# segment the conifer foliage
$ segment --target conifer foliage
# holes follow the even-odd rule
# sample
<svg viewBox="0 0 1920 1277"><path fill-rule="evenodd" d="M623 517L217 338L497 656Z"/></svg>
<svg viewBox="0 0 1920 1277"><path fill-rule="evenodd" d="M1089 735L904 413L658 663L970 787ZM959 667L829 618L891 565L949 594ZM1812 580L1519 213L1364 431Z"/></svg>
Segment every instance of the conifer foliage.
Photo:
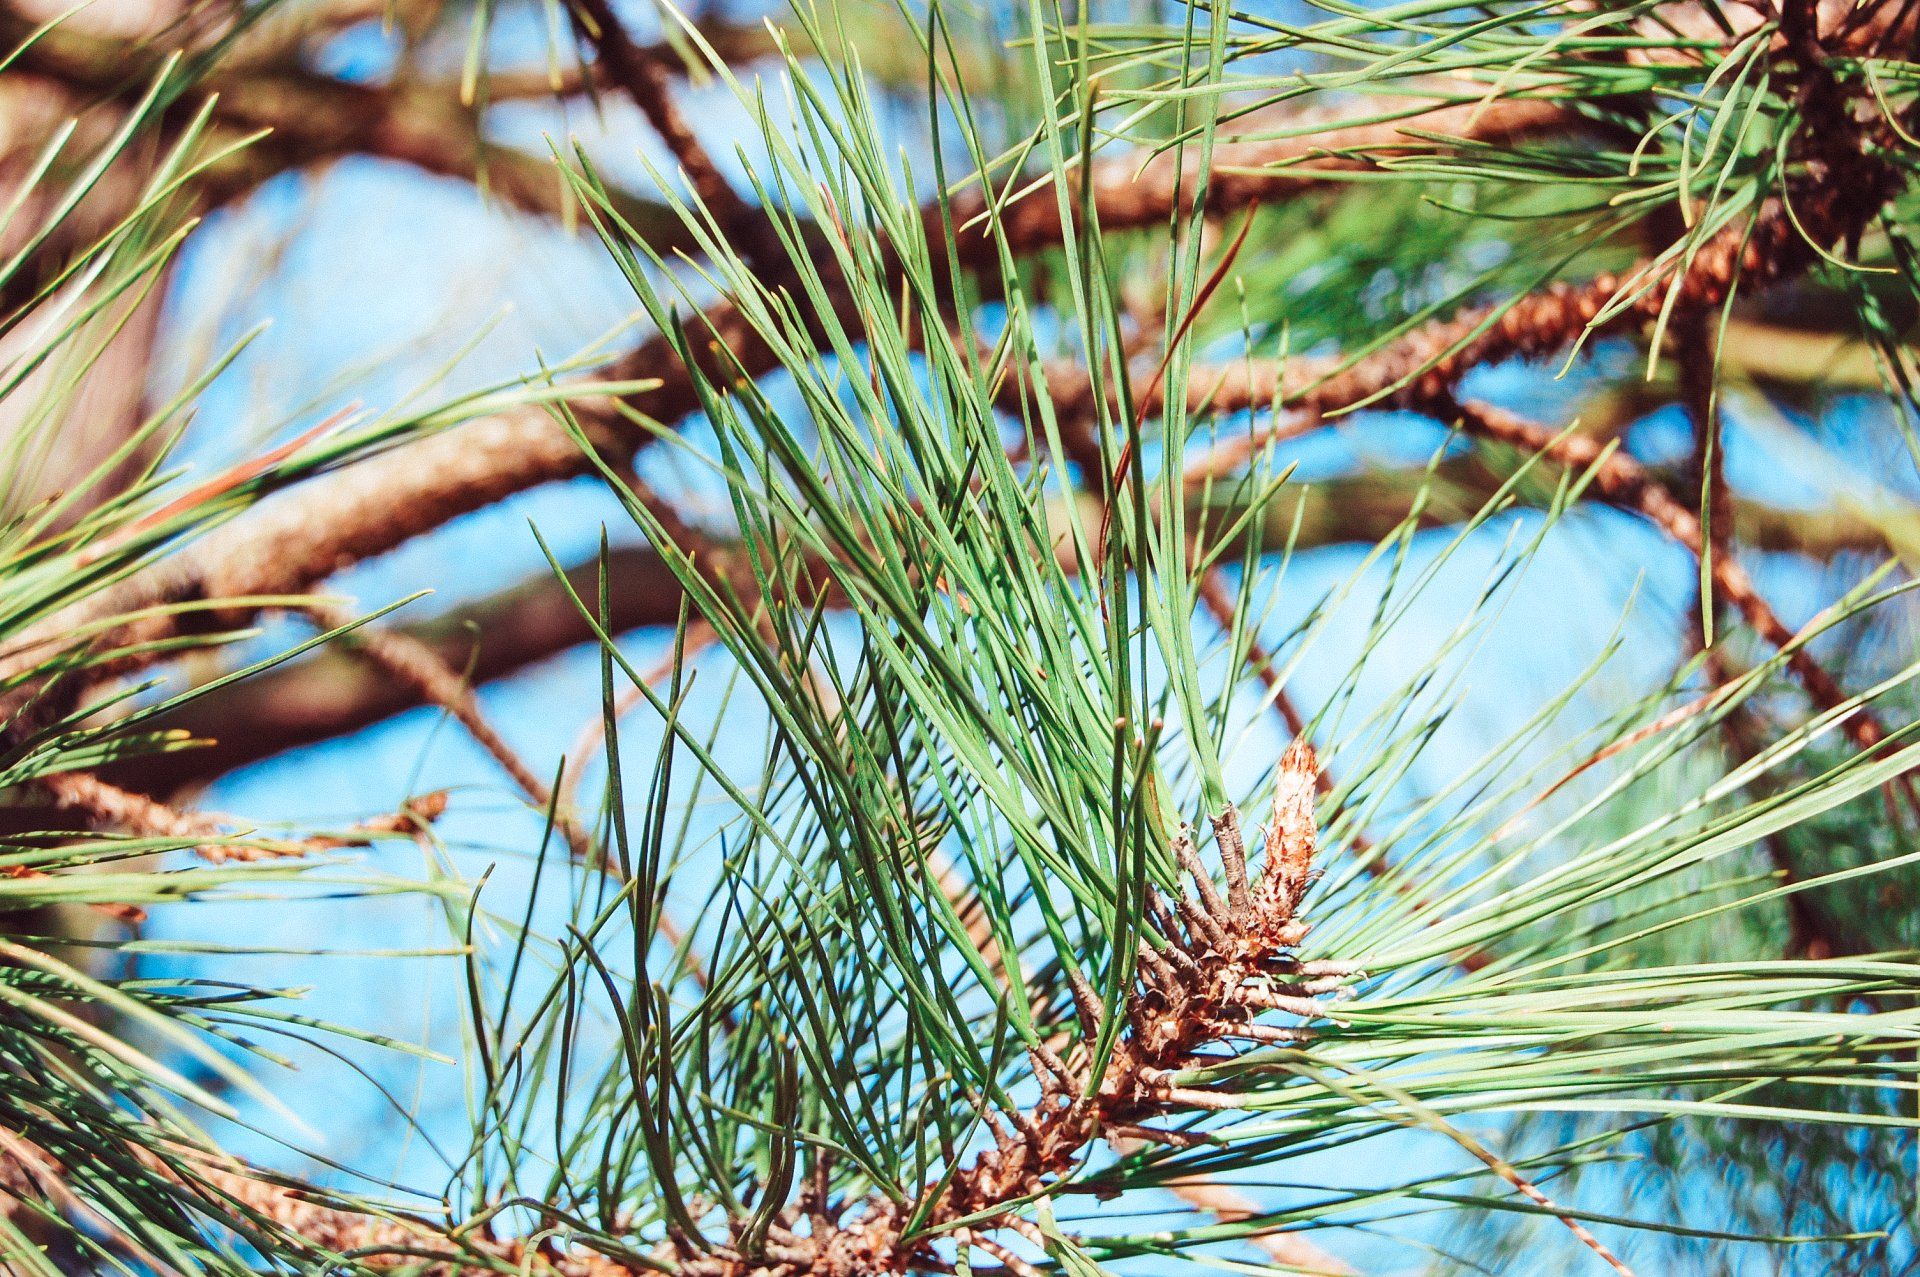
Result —
<svg viewBox="0 0 1920 1277"><path fill-rule="evenodd" d="M109 13L0 0L0 711L0 1272L742 1277L1223 1271L1893 1271L1919 1264L1911 1196L1920 970L1897 914L1919 880L1908 546L1914 504L1920 5L1889 0L1571 0L1455 5L802 1L768 14L618 4L129 0ZM591 238L634 313L611 342L474 389L309 411L231 447L196 416L246 341L173 386L161 353L207 224L354 156L466 183L496 207ZM459 825L468 796L435 790L328 828L202 806L207 781L423 704L468 736L543 827L500 881ZM418 952L355 938L334 955L455 974L462 1008L418 1043L315 1016L259 976L250 933L196 946L149 936L155 915L325 900L359 918L399 898L430 907L445 932ZM537 486L592 483L610 516L598 552L421 621L421 579L372 614L328 593L339 575ZM1627 561L1654 539L1687 565L1672 660L1636 612L1569 685L1474 657L1568 551ZM364 1068L415 1052L424 1095L465 1097L465 1127L400 1096L378 1144L431 1147L444 1175L399 1183L350 1158L278 1045L292 1039ZM565 759L527 756L476 688L582 644L598 658L600 712ZM1872 498L1796 507L1727 470L1766 420L1878 479ZM642 131L642 163L554 130L544 155L501 140L510 108L581 101ZM338 75L335 52L379 27L387 65ZM1378 441L1310 484L1295 463L1357 437ZM513 20L545 29L547 66L511 66ZM1658 421L1685 425L1677 460L1648 442Z"/></svg>

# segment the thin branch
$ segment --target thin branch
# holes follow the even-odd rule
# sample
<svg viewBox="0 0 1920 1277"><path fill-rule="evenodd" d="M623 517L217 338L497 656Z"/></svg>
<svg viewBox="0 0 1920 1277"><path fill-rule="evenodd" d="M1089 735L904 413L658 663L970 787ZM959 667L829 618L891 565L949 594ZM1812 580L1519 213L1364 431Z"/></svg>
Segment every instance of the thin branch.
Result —
<svg viewBox="0 0 1920 1277"><path fill-rule="evenodd" d="M346 637L348 646L414 692L421 701L442 707L481 746L537 809L552 811L553 819L577 861L615 871L611 860L600 856L590 835L569 810L556 808L553 789L522 760L484 715L470 681L442 660L436 649L399 631L373 626L362 626ZM323 629L340 629L355 625L359 615L338 605L315 601L305 609Z"/></svg>
<svg viewBox="0 0 1920 1277"><path fill-rule="evenodd" d="M349 847L364 846L377 836L419 831L439 818L446 810L447 796L439 791L410 799L399 812L360 823L338 833L314 835L292 840L229 837L222 826L244 824L236 819L200 812L182 812L139 794L118 788L87 772L68 772L41 777L35 782L48 794L55 809L80 814L93 828L122 831L142 837L175 840L192 845L199 857L215 863L296 857Z"/></svg>
<svg viewBox="0 0 1920 1277"><path fill-rule="evenodd" d="M644 48L635 43L607 0L571 0L576 29L592 44L608 75L636 105L679 163L697 197L723 230L730 245L758 270L786 272L787 262L782 243L768 218L739 195L717 167L675 102L668 65L673 54L660 48Z"/></svg>
<svg viewBox="0 0 1920 1277"><path fill-rule="evenodd" d="M555 791L522 760L482 713L472 682L449 666L434 647L400 631L364 626L354 630L343 640L424 701L443 707L498 764L538 809L549 812L577 862L590 865L618 879L619 869L612 857L603 855L569 803L557 801ZM353 624L359 617L344 608L316 601L306 610L326 629L340 629ZM680 946L685 934L663 907L656 912L655 930L669 945ZM685 966L693 979L704 986L706 974L690 956Z"/></svg>
<svg viewBox="0 0 1920 1277"><path fill-rule="evenodd" d="M677 668L706 650L718 640L718 633L710 623L701 618L686 627L683 649L679 654L670 653L642 676L641 684L623 689L612 706L612 727L616 725L648 698L642 688L656 688L671 678ZM566 754L566 772L561 791L562 801L571 807L589 761L605 748L610 724L606 715L597 714L584 725L573 746ZM677 584L677 580L662 563L661 568ZM615 627L614 634L632 627Z"/></svg>
<svg viewBox="0 0 1920 1277"><path fill-rule="evenodd" d="M940 1180L930 1201L916 1204L917 1232L905 1234L899 1205L879 1194L831 1213L815 1209L804 1235L790 1230L802 1221L802 1204L785 1208L769 1232L780 1249L748 1254L723 1245L680 1264L683 1277L729 1277L746 1271L770 1277L806 1277L827 1272L897 1272L937 1262L931 1240L954 1226L967 1229L964 1243L997 1254L990 1234L1004 1229L1045 1244L1021 1209L1078 1166L1084 1146L1112 1128L1131 1140L1153 1139L1156 1118L1240 1107L1234 1094L1173 1081L1203 1049L1239 1041L1305 1042L1358 966L1342 962L1301 963L1292 953L1308 929L1299 909L1314 872L1319 837L1313 814L1318 770L1311 747L1297 738L1280 759L1261 869L1239 904L1220 901L1205 867L1191 867L1196 890L1176 897L1177 913L1189 923L1166 923L1167 933L1139 946L1138 985L1109 1007L1085 984L1075 990L1086 1035L1068 1059L1034 1054L1032 1080L1041 1098L1029 1109L990 1123L995 1145ZM1571 1227L1582 1240L1624 1273L1616 1257L1506 1163L1496 1158L1488 1165ZM1091 1038L1110 1015L1121 1023L1102 1070L1093 1072ZM1240 835L1237 816L1229 808L1217 840L1229 869ZM1149 904L1155 916L1171 919L1176 911L1155 891ZM1282 1027L1260 1022L1275 1010L1306 1022Z"/></svg>
<svg viewBox="0 0 1920 1277"><path fill-rule="evenodd" d="M969 1244L990 1250L991 1233L1005 1228L1028 1236L1032 1225L1017 1212L1077 1165L1083 1148L1110 1126L1147 1134L1153 1120L1196 1108L1232 1108L1230 1094L1174 1085L1170 1080L1203 1048L1238 1040L1263 1027L1301 1041L1313 1035L1306 1025L1281 1029L1256 1023L1274 1008L1310 1020L1325 1014L1318 997L1336 994L1354 967L1318 963L1310 973L1292 954L1308 928L1297 912L1309 882L1317 843L1312 800L1316 766L1310 747L1297 740L1280 761L1272 820L1265 839L1263 865L1239 908L1205 891L1207 871L1196 873L1197 893L1177 896L1179 914L1195 921L1140 946L1139 987L1110 1008L1087 986L1076 991L1086 1036L1068 1059L1033 1056L1033 1079L1041 1098L1029 1109L991 1124L996 1144L942 1180L932 1201L919 1207L917 1233L906 1235L899 1205L881 1194L813 1217L805 1235L791 1230L803 1221L800 1204L782 1209L768 1235L780 1244L780 1254L743 1254L724 1246L681 1263L683 1277L726 1277L746 1271L773 1277L805 1277L826 1272L890 1272L937 1262L930 1244L946 1228L965 1226ZM1099 1075L1092 1072L1091 1037L1109 1014L1122 1025ZM1238 818L1229 808L1218 843L1223 848L1239 840ZM1155 891L1156 914L1166 917L1174 912ZM1159 961L1162 944L1181 961ZM1301 995L1279 997L1272 985Z"/></svg>
<svg viewBox="0 0 1920 1277"><path fill-rule="evenodd" d="M326 651L208 691L154 723L156 729L179 731L200 743L198 747L129 757L106 767L101 775L119 785L162 798L285 751L352 733L422 703L410 687L380 676L343 651ZM1246 532L1268 550L1377 542L1418 512L1421 527L1445 528L1473 516L1500 488L1507 475L1476 454L1446 459L1430 473L1424 467L1366 472L1295 487L1254 514ZM495 595L400 628L478 685L513 675L530 665L597 638L572 601L595 595L600 563L595 558L567 570L564 580L544 571ZM1798 550L1817 560L1848 552L1879 553L1887 548L1882 523L1849 511L1787 509L1749 500L1739 503L1735 542L1761 550ZM609 551L610 633L675 625L680 613L682 589L670 566L649 546L621 546ZM749 572L736 572L740 548L710 533L686 542L703 564L717 565L743 590L757 587ZM1244 508L1190 481L1189 522L1220 526L1240 518ZM1072 571L1071 544L1062 542L1063 565ZM1530 488L1512 494L1524 502L1533 496Z"/></svg>
<svg viewBox="0 0 1920 1277"><path fill-rule="evenodd" d="M1576 434L1560 434L1485 403L1438 403L1434 411L1457 422L1468 434L1541 454L1562 465L1592 472L1594 484L1612 501L1635 508L1698 558L1705 550L1701 521L1635 460L1619 450L1608 451ZM1712 564L1713 577L1723 595L1764 640L1787 655L1788 666L1819 708L1831 710L1843 705L1848 698L1835 679L1821 666L1756 589L1744 568L1730 552L1716 557ZM1846 730L1859 747L1870 750L1886 738L1885 730L1869 711L1860 707L1847 719Z"/></svg>
<svg viewBox="0 0 1920 1277"><path fill-rule="evenodd" d="M1585 120L1562 103L1513 97L1492 102L1424 107L1418 103L1401 103L1402 114L1390 120L1351 123L1352 107L1310 115L1264 115L1248 123L1292 126L1299 135L1257 142L1221 142L1215 146L1205 196L1207 213L1218 216L1297 195L1342 175L1377 168L1381 159L1443 149L1430 135L1487 145L1511 144L1532 138L1578 132ZM1176 212L1191 213L1200 185L1199 148L1189 146L1183 152L1168 151L1142 164L1136 155L1108 157L1095 162L1090 192L1095 214L1103 231L1163 227ZM985 227L995 219L1015 254L1059 247L1063 241L1059 203L1043 181L1028 188L1017 201L990 211L988 196L978 190L956 200L952 210L961 262L976 268L991 268L997 250ZM1362 109L1372 116L1394 109L1377 98L1366 98ZM937 228L938 209L928 209L930 227Z"/></svg>
<svg viewBox="0 0 1920 1277"><path fill-rule="evenodd" d="M1033 978L1022 961L1009 966L977 891L936 843L923 849L924 870L954 909L981 959L1008 984L1018 979L1022 986L1030 985ZM1356 1271L1300 1235L1283 1231L1261 1231L1247 1239L1275 1261L1304 1272L1342 1277ZM1257 1206L1225 1184L1204 1180L1181 1180L1165 1185L1169 1191L1195 1209L1229 1222L1260 1216ZM1166 1142L1177 1137L1120 1122L1108 1122L1103 1131L1109 1144L1124 1156L1150 1141ZM1213 909L1219 907L1218 895L1212 893L1211 880L1202 869L1196 876L1196 885ZM1174 839L1175 854L1191 853L1191 838L1183 832ZM1055 1045L1065 1050L1066 1038L1060 1034Z"/></svg>

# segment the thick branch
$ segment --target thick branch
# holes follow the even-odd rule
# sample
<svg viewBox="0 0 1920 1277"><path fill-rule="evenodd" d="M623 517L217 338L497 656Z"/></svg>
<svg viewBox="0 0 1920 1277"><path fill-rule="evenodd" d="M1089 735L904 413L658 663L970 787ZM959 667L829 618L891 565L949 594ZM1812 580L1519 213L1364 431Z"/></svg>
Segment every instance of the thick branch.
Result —
<svg viewBox="0 0 1920 1277"><path fill-rule="evenodd" d="M121 785L162 797L293 748L349 734L421 703L411 690L378 675L350 653L328 650L249 679L224 685L153 724L213 742L205 747L126 759L102 773ZM1472 516L1496 493L1505 474L1479 457L1449 458L1429 476L1424 469L1372 472L1290 488L1256 515L1246 533L1268 550L1285 546L1292 537L1298 549L1377 541L1402 526L1420 500L1421 526L1442 527ZM545 572L502 593L404 629L477 685L514 674L529 665L596 638L571 599L596 597L598 559L570 568L565 583ZM1755 549L1796 550L1821 559L1843 552L1884 552L1884 534L1871 519L1834 512L1789 510L1745 500L1738 506L1737 540ZM653 549L638 546L614 548L607 561L613 633L678 622L682 593L677 577ZM1223 530L1243 513L1242 497L1223 488L1211 495L1197 484L1189 494L1188 526ZM725 542L701 539L700 558L750 590L751 578L725 568L738 557ZM1515 495L1524 502L1551 491L1523 485Z"/></svg>
<svg viewBox="0 0 1920 1277"><path fill-rule="evenodd" d="M1410 107L1398 119L1345 125L1337 112L1275 120L1298 128L1323 126L1311 134L1257 142L1223 143L1214 148L1205 198L1208 213L1218 216L1300 193L1341 174L1377 168L1382 157L1437 150L1441 144L1416 132L1490 145L1509 144L1531 137L1572 132L1581 125L1581 116L1559 103L1524 98L1482 104L1474 103L1425 109ZM1199 148L1190 146L1183 155L1169 151L1142 165L1136 156L1109 157L1096 162L1090 186L1099 222L1106 232L1164 226L1176 211L1191 213L1200 183ZM999 224L1015 254L1057 247L1063 242L1059 202L1044 186L999 212ZM983 227L958 238L962 262L977 268L992 264L995 246ZM986 216L987 196L977 191L955 201L952 212L957 228Z"/></svg>
<svg viewBox="0 0 1920 1277"><path fill-rule="evenodd" d="M573 436L543 408L526 407L467 422L309 482L268 501L154 566L62 611L24 635L15 655L0 666L16 671L84 625L160 604L303 593L344 568L527 488L588 473L593 464ZM675 421L697 406L694 383L666 338L656 335L611 371L618 380L634 379L650 368L664 374L662 386L630 397L629 409L660 420ZM244 600L218 612L152 617L114 629L103 643L117 646L243 623L259 609ZM631 456L640 438L610 401L600 398L574 402L573 415L597 450L614 459ZM768 371L776 360L731 309L722 305L711 317L716 339L732 334L732 355L755 373ZM151 664L153 656L136 654L111 667L121 672Z"/></svg>
<svg viewBox="0 0 1920 1277"><path fill-rule="evenodd" d="M472 422L302 486L189 547L154 569L65 613L31 637L52 641L80 624L158 603L255 595L304 593L335 572L517 491L588 472L590 464L567 433L541 410L522 410ZM619 363L614 377L659 377L663 385L629 400L630 409L657 421L673 423L699 406L695 385L672 343L658 334ZM725 382L738 373L754 378L774 369L779 361L735 310L721 302L692 327L710 374ZM588 401L575 407L598 446L615 459L630 456L641 442L610 403ZM117 642L159 638L178 632L179 621L160 618L111 637ZM245 618L251 610L241 606L216 618L228 624Z"/></svg>
<svg viewBox="0 0 1920 1277"><path fill-rule="evenodd" d="M1557 283L1518 298L1470 306L1452 316L1416 327L1376 350L1352 360L1249 361L1193 371L1184 386L1189 412L1221 414L1281 407L1299 413L1329 416L1364 407L1421 409L1449 393L1469 370L1517 358L1536 359L1561 353L1579 340L1638 329L1659 314L1671 295L1676 312L1705 311L1721 305L1734 287L1759 288L1804 269L1816 255L1778 200L1772 200L1750 226L1736 223L1711 238L1682 270L1651 258L1625 274L1604 273L1578 284ZM1795 216L1824 246L1851 234L1880 206L1880 197L1831 194L1819 186L1795 199ZM1063 368L1048 375L1056 409L1064 417L1084 423L1096 417L1093 385L1084 372ZM1156 415L1164 406L1166 389L1154 387L1139 410Z"/></svg>

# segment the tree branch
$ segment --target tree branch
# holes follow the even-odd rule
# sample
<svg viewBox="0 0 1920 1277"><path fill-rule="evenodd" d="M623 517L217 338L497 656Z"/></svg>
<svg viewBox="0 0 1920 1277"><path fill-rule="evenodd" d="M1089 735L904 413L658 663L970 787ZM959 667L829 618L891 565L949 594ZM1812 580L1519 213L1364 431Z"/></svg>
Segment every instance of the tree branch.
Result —
<svg viewBox="0 0 1920 1277"><path fill-rule="evenodd" d="M210 743L202 747L120 760L103 773L118 782L156 795L166 795L284 751L350 733L422 703L413 689L377 675L349 653L330 647L310 657L198 697L166 717L166 726ZM564 582L546 573L491 597L423 623L401 627L410 638L432 650L447 666L464 671L475 686L498 679L596 637L573 603L569 590L586 599L595 596L599 566L597 558L569 570ZM610 621L614 633L676 622L682 591L671 570L651 548L614 548L607 563L612 589Z"/></svg>
<svg viewBox="0 0 1920 1277"><path fill-rule="evenodd" d="M1751 222L1724 227L1681 266L1654 256L1623 273L1603 273L1581 283L1556 283L1519 297L1465 307L1451 316L1417 326L1372 351L1349 360L1249 361L1193 371L1183 389L1190 412L1219 414L1280 408L1326 417L1363 408L1420 409L1449 394L1468 371L1514 359L1536 359L1561 353L1578 341L1639 328L1670 306L1676 312L1705 311L1723 304L1735 286L1760 287L1803 271L1818 255L1808 236L1823 246L1841 240L1864 226L1890 192L1890 174L1876 160L1862 177L1868 188L1837 191L1816 183L1792 196L1794 215L1780 199L1770 200ZM1057 412L1082 423L1097 418L1091 379L1080 369L1062 368L1048 377ZM1151 387L1138 409L1149 416L1164 408L1165 387Z"/></svg>
<svg viewBox="0 0 1920 1277"><path fill-rule="evenodd" d="M524 410L469 423L301 487L189 547L154 568L63 613L28 637L52 642L81 625L162 602L305 592L328 575L518 490L586 472L586 459L569 435L542 412ZM1749 227L1728 227L1712 238L1680 270L1649 267L1653 284L1600 325L1602 309L1637 281L1605 275L1581 285L1556 285L1510 302L1469 308L1449 320L1428 324L1293 391L1291 375L1267 387L1247 377L1243 401L1277 390L1292 408L1324 415L1372 403L1417 406L1443 400L1472 366L1561 349L1587 331L1641 322L1671 293L1682 307L1704 307L1723 299L1739 277L1765 283L1798 271L1816 254L1807 237L1830 243L1864 224L1892 188L1888 164L1861 153L1852 169L1799 185L1792 219L1774 199ZM737 311L723 302L710 309L693 330L697 360L717 380L761 376L780 362ZM694 379L665 335L656 335L615 368L615 377L658 376L662 385L629 401L630 410L659 422L674 423L699 405ZM599 399L576 407L593 441L618 460L630 457L644 440L626 427L616 406ZM169 615L127 627L109 638L116 643L150 641L178 634L181 621ZM245 607L198 615L200 624L244 620ZM1047 237L1035 230L1021 244L1039 248ZM1215 410L1230 408L1233 396L1221 392ZM1123 207L1140 207L1139 201L1109 195ZM123 670L155 658L120 661ZM1356 136L1379 141L1365 124ZM1296 173L1270 179L1297 183ZM1322 134L1322 147L1340 135Z"/></svg>
<svg viewBox="0 0 1920 1277"><path fill-rule="evenodd" d="M1639 510L1698 558L1707 552L1700 519L1633 458L1617 450L1603 452L1599 445L1577 435L1559 434L1486 403L1440 404L1434 407L1475 437L1493 440L1549 457L1563 465L1592 472L1594 485L1610 500ZM1787 654L1787 665L1817 705L1826 710L1838 709L1848 698L1835 679L1818 663L1757 590L1742 566L1731 553L1710 555L1713 577L1723 596L1743 615L1749 626L1774 648ZM1847 731L1861 749L1871 749L1885 739L1886 733L1875 717L1862 707L1847 718Z"/></svg>
<svg viewBox="0 0 1920 1277"><path fill-rule="evenodd" d="M79 624L166 602L308 592L315 584L349 565L397 546L456 517L526 488L587 473L592 466L565 430L544 412L528 409L477 420L299 487L118 587L73 608L29 637L45 641L69 632ZM677 346L664 335L656 335L614 366L612 378L659 377L662 386L627 400L630 412L663 423L676 422L699 406L694 379L680 362ZM780 361L736 310L722 301L691 326L698 359L708 374L725 382L737 374L755 378L775 369ZM588 399L573 406L595 444L616 461L625 460L645 441L613 404ZM177 634L181 620L158 617L112 637L135 642ZM251 610L243 607L217 615L201 614L197 624L241 622ZM120 662L121 672L152 658Z"/></svg>
<svg viewBox="0 0 1920 1277"><path fill-rule="evenodd" d="M138 793L126 791L87 772L67 772L42 777L36 782L51 799L55 810L79 814L91 828L191 843L197 855L213 863L297 857L352 846L366 846L375 836L413 832L424 828L445 813L447 794L435 791L409 800L398 813L365 821L337 834L323 834L288 840L227 836L222 825L245 825L243 821L202 812L181 812Z"/></svg>
<svg viewBox="0 0 1920 1277"><path fill-rule="evenodd" d="M1205 192L1205 210L1215 217L1299 194L1340 175L1377 168L1382 158L1440 149L1441 144L1414 134L1427 133L1485 145L1510 144L1527 138L1576 132L1585 121L1561 103L1516 98L1434 107L1403 103L1399 116L1386 120L1344 124L1341 113L1264 117L1261 121L1317 131L1273 140L1216 144ZM1183 154L1169 151L1142 164L1137 155L1109 156L1094 163L1091 197L1102 229L1110 232L1163 226L1177 211L1191 214L1200 185L1199 148L1188 146ZM996 215L1013 253L1028 253L1061 246L1063 235L1058 202L1042 182ZM977 269L993 266L996 247L984 224L989 215L987 194L977 190L955 200L952 212L962 263ZM930 232L939 233L938 208L928 209ZM1369 99L1371 113L1380 114L1380 99Z"/></svg>
<svg viewBox="0 0 1920 1277"><path fill-rule="evenodd" d="M410 689L378 675L349 653L330 649L196 697L154 724L155 729L180 730L208 745L122 759L101 773L118 784L163 798L288 750L353 733L423 703ZM1401 528L1418 503L1422 527L1445 527L1472 516L1499 490L1506 474L1477 455L1444 460L1429 476L1425 468L1374 471L1291 488L1256 514L1245 533L1269 551L1293 542L1299 550L1346 543L1373 543ZM568 569L563 580L545 572L486 599L399 629L477 685L509 676L572 647L597 641L572 600L596 596L599 566L597 557ZM1740 504L1735 537L1756 550L1812 547L1817 556L1885 550L1884 535L1872 520L1835 512L1790 510L1748 500ZM680 617L682 590L673 572L650 546L612 548L607 563L613 633L675 625ZM1194 485L1189 494L1189 526L1223 528L1244 514L1243 496ZM700 560L750 590L751 574L737 572L735 546L706 535L696 542ZM1513 495L1522 502L1548 497L1551 485L1522 485Z"/></svg>
<svg viewBox="0 0 1920 1277"><path fill-rule="evenodd" d="M543 217L572 218L577 210L563 175L549 157L525 152L488 139L477 111L460 103L452 85L354 85L309 72L259 72L209 83L220 96L214 115L220 126L236 135L271 129L270 135L211 171L201 189L210 206L234 202L278 174L360 154L407 165L426 173L476 184L507 208ZM608 188L611 201L623 219L667 252L695 247L682 221L666 203L614 185Z"/></svg>
<svg viewBox="0 0 1920 1277"><path fill-rule="evenodd" d="M681 166L697 198L749 264L762 271L784 271L786 264L782 243L769 220L734 190L690 127L674 99L667 67L671 52L640 47L633 40L607 0L572 0L575 26L592 45L608 75L636 105Z"/></svg>
<svg viewBox="0 0 1920 1277"><path fill-rule="evenodd" d="M410 699L442 707L497 764L536 807L549 812L576 861L609 870L612 863L597 851L592 839L570 810L554 807L554 790L522 760L483 714L471 680L443 658L435 648L404 633L377 626L363 627L348 635L343 646L371 664ZM316 601L306 609L323 629L341 629L353 625L358 616L348 608Z"/></svg>

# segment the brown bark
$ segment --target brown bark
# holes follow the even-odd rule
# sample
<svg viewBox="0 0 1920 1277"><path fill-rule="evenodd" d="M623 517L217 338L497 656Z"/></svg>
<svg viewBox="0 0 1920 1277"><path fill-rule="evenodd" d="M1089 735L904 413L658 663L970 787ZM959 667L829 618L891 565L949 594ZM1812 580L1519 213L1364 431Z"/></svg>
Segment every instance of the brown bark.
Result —
<svg viewBox="0 0 1920 1277"><path fill-rule="evenodd" d="M562 427L543 411L527 409L473 421L309 483L191 545L147 572L62 614L30 637L49 642L71 632L76 625L163 602L305 592L340 569L393 548L456 517L526 488L587 473L592 465ZM759 377L779 362L737 310L720 302L692 325L694 352L706 375L728 383L736 376ZM610 370L617 380L657 376L663 384L628 400L629 410L658 422L674 423L698 406L698 392L672 340L657 334ZM596 444L617 464L645 442L606 401L586 400L573 407ZM179 622L159 617L112 636L114 643L155 640L178 632ZM218 614L200 614L201 625L241 621L252 609L242 605ZM142 657L120 663L121 671L146 663Z"/></svg>
<svg viewBox="0 0 1920 1277"><path fill-rule="evenodd" d="M1206 212L1214 217L1244 211L1257 204L1294 196L1344 174L1375 169L1381 157L1441 149L1443 145L1416 132L1487 144L1509 143L1532 137L1578 131L1582 117L1559 103L1517 98L1485 104L1471 103L1422 108L1417 104L1402 104L1399 118L1348 125L1338 110L1304 115L1262 115L1255 123L1302 128L1319 126L1313 134L1259 141L1221 142L1215 146L1205 196ZM1166 224L1176 213L1191 214L1200 185L1199 147L1189 145L1184 153L1166 152L1143 165L1133 156L1109 157L1096 162L1091 180L1092 199L1101 229L1108 231L1144 229ZM1059 247L1063 238L1059 202L1044 184L997 214L1000 226L1014 254ZM993 265L995 244L984 227L958 237L962 262L976 269ZM956 229L985 216L988 199L977 190L955 201L952 213ZM938 232L938 209L929 209L929 229ZM1379 99L1369 99L1372 113L1381 113Z"/></svg>
<svg viewBox="0 0 1920 1277"><path fill-rule="evenodd" d="M1707 551L1700 519L1633 458L1618 450L1603 455L1599 446L1577 435L1556 435L1545 428L1487 404L1471 403L1454 406L1448 414L1471 435L1504 443L1592 473L1594 485L1610 500L1639 510L1698 558ZM1742 565L1730 552L1710 556L1713 578L1725 600L1739 611L1750 627L1773 647L1787 654L1787 665L1819 708L1831 710L1845 702L1847 695L1830 673L1821 666L1756 589ZM1886 738L1885 730L1865 709L1855 711L1848 720L1848 731L1862 749L1874 747Z"/></svg>
<svg viewBox="0 0 1920 1277"><path fill-rule="evenodd" d="M291 749L350 734L422 703L410 688L380 676L348 652L328 650L197 697L152 725L211 742L199 748L128 758L101 773L116 783L163 797ZM1445 527L1477 513L1506 476L1476 456L1445 460L1429 477L1424 469L1373 472L1292 488L1257 516L1247 532L1269 549L1375 542L1402 526L1419 498L1422 527ZM591 559L568 570L565 583L545 573L470 605L403 629L476 685L510 676L571 647L596 640L571 598L596 599L599 562ZM1737 542L1752 549L1795 551L1821 559L1844 553L1881 553L1887 548L1884 533L1871 519L1835 512L1793 510L1743 501L1734 531ZM680 582L652 547L613 548L607 562L612 633L677 623L682 601ZM1243 513L1237 497L1195 485L1190 492L1189 527L1220 529ZM699 539L700 558L749 589L752 582L726 565L737 562L736 548L709 538ZM1532 486L1514 494L1523 502L1536 497Z"/></svg>

